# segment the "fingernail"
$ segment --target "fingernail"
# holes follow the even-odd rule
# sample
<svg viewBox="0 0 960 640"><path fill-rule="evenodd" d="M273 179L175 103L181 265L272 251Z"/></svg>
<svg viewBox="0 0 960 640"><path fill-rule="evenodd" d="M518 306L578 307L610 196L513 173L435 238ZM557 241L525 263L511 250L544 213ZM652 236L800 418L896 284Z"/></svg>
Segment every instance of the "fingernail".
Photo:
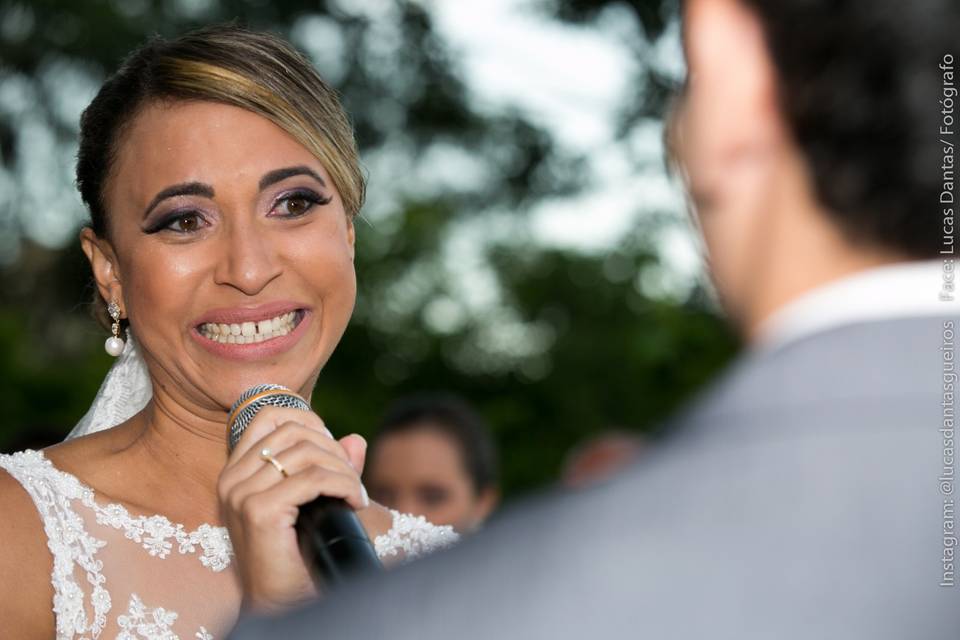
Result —
<svg viewBox="0 0 960 640"><path fill-rule="evenodd" d="M365 486L361 484L362 501L364 508L370 507L370 502L368 494Z"/></svg>

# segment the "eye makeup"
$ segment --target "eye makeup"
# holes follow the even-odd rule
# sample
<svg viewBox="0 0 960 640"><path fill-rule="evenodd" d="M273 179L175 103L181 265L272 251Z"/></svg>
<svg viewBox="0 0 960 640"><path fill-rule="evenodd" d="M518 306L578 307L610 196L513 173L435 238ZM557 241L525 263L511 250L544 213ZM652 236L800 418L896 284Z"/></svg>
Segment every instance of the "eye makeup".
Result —
<svg viewBox="0 0 960 640"><path fill-rule="evenodd" d="M276 198L269 217L274 217L291 219L305 216L316 206L323 206L329 204L332 200L332 196L319 194L308 188L298 188L284 193ZM202 213L195 209L177 209L158 217L155 221L148 224L142 229L145 234L150 235L166 230L179 234L186 234L195 233L207 225ZM173 228L179 222L181 228Z"/></svg>
<svg viewBox="0 0 960 640"><path fill-rule="evenodd" d="M193 233L202 228L198 226L192 229L175 229L171 226L178 221L182 222L188 220L198 220L205 223L203 216L199 211L192 209L179 209L160 216L155 222L150 223L143 228L143 233L149 235L153 234L166 230L181 234Z"/></svg>
<svg viewBox="0 0 960 640"><path fill-rule="evenodd" d="M286 209L285 212L272 217L297 218L305 215L316 206L321 206L329 204L332 200L332 196L328 196L321 195L309 189L300 188L286 192L277 197L273 206L271 212L275 211L279 208ZM295 206L296 202L300 205Z"/></svg>

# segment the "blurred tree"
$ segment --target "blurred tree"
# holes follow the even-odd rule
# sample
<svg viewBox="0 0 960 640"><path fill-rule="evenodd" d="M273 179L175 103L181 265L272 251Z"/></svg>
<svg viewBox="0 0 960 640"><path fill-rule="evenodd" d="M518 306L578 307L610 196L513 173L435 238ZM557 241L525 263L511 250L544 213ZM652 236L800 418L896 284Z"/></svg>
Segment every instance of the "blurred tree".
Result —
<svg viewBox="0 0 960 640"><path fill-rule="evenodd" d="M71 186L77 119L106 73L151 33L171 36L200 25L232 19L288 36L341 92L354 121L371 182L370 197L358 229L357 267L360 290L354 321L319 381L313 404L335 430L369 433L387 402L400 393L424 389L452 389L471 399L493 424L502 447L507 493L544 483L554 475L567 447L591 433L613 426L647 430L708 377L734 350L733 340L695 291L685 300L660 299L646 284L661 266L655 250L656 218L650 218L610 252L587 254L541 246L525 231L524 212L541 199L577 192L589 178L581 159L559 149L547 131L515 110L485 111L475 105L456 61L435 29L425 4L404 0L378 2L263 0L89 0L78 2L0 0L0 381L13 398L0 429L0 451L25 442L39 429L65 431L82 415L110 363L101 348L103 334L85 314L92 293L87 268L74 236L85 215ZM662 32L669 16L663 2L631 3L649 38ZM550 6L562 20L588 21L607 3L557 2ZM655 100L644 107L644 117L657 117Z"/></svg>
<svg viewBox="0 0 960 640"><path fill-rule="evenodd" d="M648 432L718 370L736 350L736 340L703 304L704 292L697 289L683 302L653 298L647 291L648 276L661 267L651 240L657 236L647 220L608 254L586 254L537 246L522 239L493 246L490 253L496 280L503 289L503 301L474 315L461 308L446 278L427 278L412 303L382 326L366 314L391 300L362 298L354 323L318 382L314 404L332 424L363 432L378 419L381 409L397 394L424 390L454 389L477 404L488 419L502 448L503 482L509 491L529 489L555 477L567 450L588 435L617 428ZM382 384L356 384L374 373Z"/></svg>
<svg viewBox="0 0 960 640"><path fill-rule="evenodd" d="M679 28L679 0L537 0L537 6L545 14L569 24L578 25L618 24L620 33L628 34L622 39L636 59L635 76L631 83L633 90L623 101L620 111L619 127L623 135L647 118L661 119L678 87L678 79L669 69L665 69L653 52L656 45L671 26ZM634 25L638 28L634 32L623 25Z"/></svg>

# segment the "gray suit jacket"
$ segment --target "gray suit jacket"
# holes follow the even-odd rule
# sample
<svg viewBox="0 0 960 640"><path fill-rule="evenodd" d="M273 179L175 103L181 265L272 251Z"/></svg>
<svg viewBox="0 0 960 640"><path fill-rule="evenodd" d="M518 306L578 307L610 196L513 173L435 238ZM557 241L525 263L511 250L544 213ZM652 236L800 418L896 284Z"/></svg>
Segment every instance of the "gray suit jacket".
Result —
<svg viewBox="0 0 960 640"><path fill-rule="evenodd" d="M660 448L614 482L582 493L549 497L523 504L459 547L385 575L362 579L319 604L277 620L251 620L240 626L233 638L437 640L495 638L574 640L615 637L702 639L960 639L960 587L943 587L945 501L938 484L944 468L943 318L917 318L852 325L823 332L774 349L747 354L680 422Z"/></svg>

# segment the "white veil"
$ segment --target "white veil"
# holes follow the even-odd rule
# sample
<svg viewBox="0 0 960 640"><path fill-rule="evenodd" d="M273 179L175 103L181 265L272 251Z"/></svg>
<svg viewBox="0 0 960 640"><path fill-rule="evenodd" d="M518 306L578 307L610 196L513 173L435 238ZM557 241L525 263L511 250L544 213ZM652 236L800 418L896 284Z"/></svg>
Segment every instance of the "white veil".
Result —
<svg viewBox="0 0 960 640"><path fill-rule="evenodd" d="M69 439L110 428L124 422L142 409L152 397L152 387L145 363L142 358L132 335L128 328L124 349L107 374L89 410L66 437Z"/></svg>

